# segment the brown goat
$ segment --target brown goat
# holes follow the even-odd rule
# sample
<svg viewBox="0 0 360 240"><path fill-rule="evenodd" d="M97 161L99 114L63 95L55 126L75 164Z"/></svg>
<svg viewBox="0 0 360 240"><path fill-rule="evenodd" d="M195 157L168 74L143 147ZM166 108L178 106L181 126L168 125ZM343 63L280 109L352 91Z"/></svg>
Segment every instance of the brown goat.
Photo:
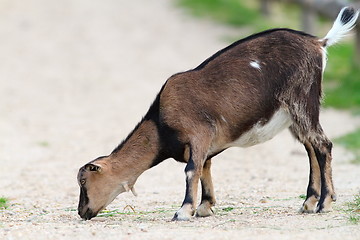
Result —
<svg viewBox="0 0 360 240"><path fill-rule="evenodd" d="M310 165L310 173L306 199L300 212L325 212L331 210L331 202L336 199L332 181L331 156L332 143L325 135L319 122L319 111L322 92L321 86L322 76L326 62L326 48L336 42L353 28L359 13L351 8L343 8L330 31L324 38L320 39L305 33L288 29L274 29L259 33L238 41L213 55L193 70L173 75L164 85L144 118L123 142L108 156L97 158L79 169L78 180L80 186L79 215L85 219L90 219L109 204L121 192L132 190L138 177L146 170L169 158L186 163L186 194L182 205L175 215L173 220L188 220L195 214L200 217L205 217L213 214L211 207L215 204L215 200L210 168L212 157L232 146L246 147L261 143L270 139L283 129L289 128L293 135L304 145L309 157ZM196 211L196 200L199 179L202 187L201 203Z"/></svg>

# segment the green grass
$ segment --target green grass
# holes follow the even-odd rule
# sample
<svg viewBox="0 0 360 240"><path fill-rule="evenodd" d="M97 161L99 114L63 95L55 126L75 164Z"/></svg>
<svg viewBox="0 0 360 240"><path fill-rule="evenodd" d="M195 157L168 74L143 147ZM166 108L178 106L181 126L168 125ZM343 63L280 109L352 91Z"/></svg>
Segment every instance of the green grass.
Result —
<svg viewBox="0 0 360 240"><path fill-rule="evenodd" d="M110 217L122 215L137 215L139 216L153 214L158 214L171 213L175 211L175 209L174 208L168 209L162 208L158 208L152 211L136 211L134 207L127 205L122 211L118 209L112 210L103 210L99 213L98 217Z"/></svg>
<svg viewBox="0 0 360 240"><path fill-rule="evenodd" d="M257 10L250 7L246 5L243 1L235 0L178 0L178 4L183 7L189 10L194 15L200 17L205 17L213 19L216 21L234 26L241 26L248 25L253 23L254 19L259 19L260 14Z"/></svg>
<svg viewBox="0 0 360 240"><path fill-rule="evenodd" d="M355 158L352 163L359 164L360 164L360 129L357 129L356 131L338 138L336 139L335 140L335 141L343 146L347 149L351 151L355 154Z"/></svg>
<svg viewBox="0 0 360 240"><path fill-rule="evenodd" d="M306 199L306 195L304 194L302 194L298 196L299 198L305 200Z"/></svg>
<svg viewBox="0 0 360 240"><path fill-rule="evenodd" d="M328 49L328 54L329 58L325 72L324 80L325 82L325 106L338 108L339 109L350 109L358 111L360 107L360 67L357 67L352 63L354 48L353 44L347 43L342 44L336 45Z"/></svg>
<svg viewBox="0 0 360 240"><path fill-rule="evenodd" d="M50 146L49 142L45 141L40 141L36 143L38 144L36 145L38 145L42 147L49 147Z"/></svg>
<svg viewBox="0 0 360 240"><path fill-rule="evenodd" d="M3 197L1 197L0 200L0 209L4 209L8 208L8 199Z"/></svg>
<svg viewBox="0 0 360 240"><path fill-rule="evenodd" d="M354 46L348 43L346 44L339 44L329 49L329 59L325 73L324 79L325 83L325 94L324 105L328 107L333 107L339 109L349 109L358 114L360 113L360 67L355 67L351 60L353 58ZM360 129L358 129L354 132L335 139L335 142L338 143L354 153L355 158L352 163L360 164Z"/></svg>
<svg viewBox="0 0 360 240"><path fill-rule="evenodd" d="M234 207L226 207L222 209L222 210L226 212L230 212L230 211L234 210Z"/></svg>
<svg viewBox="0 0 360 240"><path fill-rule="evenodd" d="M325 94L324 105L327 107L333 107L339 109L349 109L356 113L360 113L360 67L355 67L352 63L354 48L352 44L346 43L337 45L329 49L328 53L329 59L325 73L324 79L325 83ZM341 145L355 154L355 158L352 163L360 164L360 129L358 129L354 132L335 139L335 142Z"/></svg>
<svg viewBox="0 0 360 240"><path fill-rule="evenodd" d="M357 195L355 195L353 202L348 203L348 211L350 212L349 221L354 224L359 224L360 222L360 193Z"/></svg>

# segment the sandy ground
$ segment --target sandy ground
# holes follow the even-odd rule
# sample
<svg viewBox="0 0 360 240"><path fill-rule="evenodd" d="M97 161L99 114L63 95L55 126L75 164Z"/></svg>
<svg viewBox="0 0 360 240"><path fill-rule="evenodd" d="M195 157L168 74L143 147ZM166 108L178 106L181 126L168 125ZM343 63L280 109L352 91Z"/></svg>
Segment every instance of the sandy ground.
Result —
<svg viewBox="0 0 360 240"><path fill-rule="evenodd" d="M206 21L194 20L175 7L170 0L92 0L33 0L29 1L13 0L0 0L0 195L10 199L10 208L0 211L0 239L248 239L360 239L360 227L349 223L345 205L360 189L360 166L350 164L351 154L335 145L334 152L334 178L338 199L332 213L307 215L296 213L303 201L298 196L305 193L308 173L308 160L302 146L294 141L286 130L268 143L246 149L231 149L216 157L213 163L213 175L217 199L214 217L193 220L189 222L170 222L171 218L183 200L185 186L183 170L185 166L172 160L168 160L143 174L136 185L139 196L135 197L128 193L120 195L107 209L121 212L110 217L105 214L90 221L81 221L76 211L79 191L76 180L77 169L83 164L101 155L108 154L132 129L146 111L162 84L171 74L192 68L226 44L221 40L235 32ZM360 126L360 121L346 112L327 110L322 113L321 120L325 130L331 139ZM238 31L239 38L245 34Z"/></svg>

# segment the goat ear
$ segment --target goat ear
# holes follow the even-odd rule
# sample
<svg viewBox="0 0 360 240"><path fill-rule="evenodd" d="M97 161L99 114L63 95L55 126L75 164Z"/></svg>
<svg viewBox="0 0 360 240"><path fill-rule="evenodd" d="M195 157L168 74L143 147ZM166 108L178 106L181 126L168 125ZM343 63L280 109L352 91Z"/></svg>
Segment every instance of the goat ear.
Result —
<svg viewBox="0 0 360 240"><path fill-rule="evenodd" d="M88 164L87 164L84 166L85 170L93 172L99 172L99 174L102 170L101 166L90 163Z"/></svg>

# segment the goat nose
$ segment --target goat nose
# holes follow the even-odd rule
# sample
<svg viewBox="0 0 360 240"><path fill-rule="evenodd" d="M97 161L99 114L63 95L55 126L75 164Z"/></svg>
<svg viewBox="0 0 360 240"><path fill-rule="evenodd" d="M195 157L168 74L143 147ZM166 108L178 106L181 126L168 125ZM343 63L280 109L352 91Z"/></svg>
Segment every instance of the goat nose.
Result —
<svg viewBox="0 0 360 240"><path fill-rule="evenodd" d="M79 204L78 209L78 215L82 216L86 211L85 212L85 208L87 211L87 206L86 208L83 204L83 206Z"/></svg>
<svg viewBox="0 0 360 240"><path fill-rule="evenodd" d="M81 218L85 220L89 220L91 218L92 212L89 208L85 207L79 207L78 209L78 213Z"/></svg>
<svg viewBox="0 0 360 240"><path fill-rule="evenodd" d="M95 216L97 215L95 214L94 213L91 209L87 208L87 209L84 213L84 211L81 213L78 214L82 217L81 218L85 220L89 220Z"/></svg>

